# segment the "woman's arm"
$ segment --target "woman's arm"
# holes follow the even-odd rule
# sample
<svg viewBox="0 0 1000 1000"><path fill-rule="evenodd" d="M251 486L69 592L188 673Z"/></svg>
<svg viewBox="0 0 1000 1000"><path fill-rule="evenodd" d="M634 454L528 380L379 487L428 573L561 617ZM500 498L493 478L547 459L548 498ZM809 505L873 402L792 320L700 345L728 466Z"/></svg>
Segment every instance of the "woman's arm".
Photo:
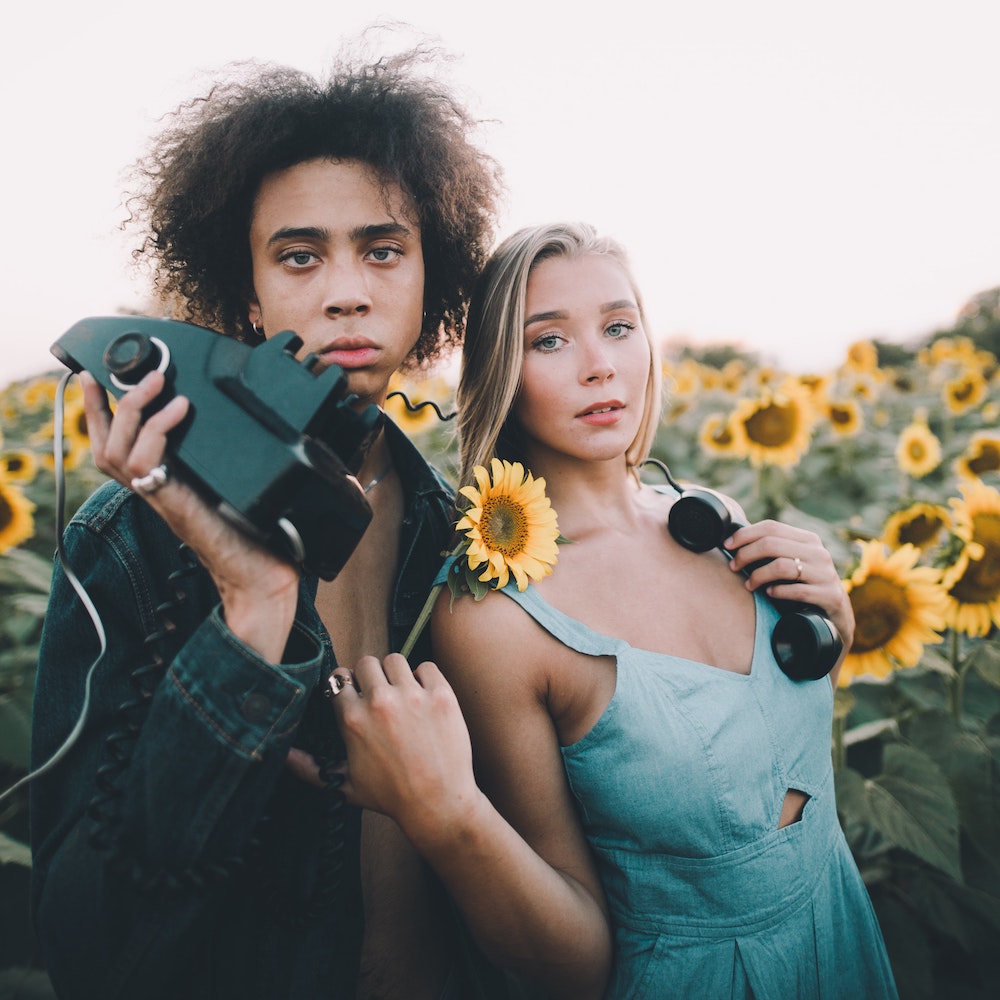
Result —
<svg viewBox="0 0 1000 1000"><path fill-rule="evenodd" d="M556 998L601 998L610 966L611 935L600 882L565 780L555 729L545 703L545 682L536 665L544 662L545 640L513 602L494 594L477 604L462 598L449 613L449 595L442 596L434 625L435 650L454 685L454 690L434 663L424 662L412 673L405 659L394 653L381 662L368 656L357 664L354 687L348 686L333 699L347 746L349 769L345 790L356 803L391 815L445 883L487 956L495 963L539 982ZM462 700L475 746L477 774L496 804L476 785L469 734L455 694Z"/></svg>

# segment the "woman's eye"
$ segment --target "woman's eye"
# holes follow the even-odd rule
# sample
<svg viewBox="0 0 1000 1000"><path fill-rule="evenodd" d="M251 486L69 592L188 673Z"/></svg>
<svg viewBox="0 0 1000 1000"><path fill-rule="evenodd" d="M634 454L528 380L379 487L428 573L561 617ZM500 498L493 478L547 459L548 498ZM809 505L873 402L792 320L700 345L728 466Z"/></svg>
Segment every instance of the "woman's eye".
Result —
<svg viewBox="0 0 1000 1000"><path fill-rule="evenodd" d="M536 348L543 351L552 351L558 348L561 338L554 333L549 335L545 335L536 339L533 345Z"/></svg>
<svg viewBox="0 0 1000 1000"><path fill-rule="evenodd" d="M626 337L634 328L631 324L621 321L609 325L605 333L614 338L619 338Z"/></svg>

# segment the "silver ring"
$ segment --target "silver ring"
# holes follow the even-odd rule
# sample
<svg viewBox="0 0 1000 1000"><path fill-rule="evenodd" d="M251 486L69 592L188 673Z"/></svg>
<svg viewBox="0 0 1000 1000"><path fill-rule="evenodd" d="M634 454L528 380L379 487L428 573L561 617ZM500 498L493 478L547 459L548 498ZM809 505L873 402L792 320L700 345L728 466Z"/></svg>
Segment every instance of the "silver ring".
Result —
<svg viewBox="0 0 1000 1000"><path fill-rule="evenodd" d="M800 579L802 575L803 565L802 560L798 557L793 557L796 568L796 581Z"/></svg>
<svg viewBox="0 0 1000 1000"><path fill-rule="evenodd" d="M349 686L353 686L353 676L346 676L342 674L334 673L330 675L325 692L327 698L331 698L335 697L345 688Z"/></svg>
<svg viewBox="0 0 1000 1000"><path fill-rule="evenodd" d="M141 495L149 495L156 492L169 481L169 471L166 464L160 464L152 469L144 476L133 478L130 483L132 490Z"/></svg>

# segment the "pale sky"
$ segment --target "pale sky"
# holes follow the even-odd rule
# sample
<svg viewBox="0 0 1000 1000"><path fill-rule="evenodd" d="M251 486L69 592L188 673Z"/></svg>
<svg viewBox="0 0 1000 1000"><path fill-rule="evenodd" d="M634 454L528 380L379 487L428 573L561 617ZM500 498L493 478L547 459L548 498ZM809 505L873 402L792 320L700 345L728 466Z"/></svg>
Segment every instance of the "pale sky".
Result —
<svg viewBox="0 0 1000 1000"><path fill-rule="evenodd" d="M159 117L185 98L202 93L211 71L230 61L257 58L320 73L344 40L379 18L405 21L457 57L448 75L488 124L481 139L506 168L509 202L499 235L528 223L582 218L623 241L631 252L656 336L737 342L797 372L835 367L849 342L866 336L903 341L951 323L960 306L978 291L1000 284L1000 136L996 71L1000 5L994 0L845 0L822 4L801 0L627 0L587 6L531 0L476 4L465 0L374 0L346 13L343 1L178 0L153 6L115 0L19 6L17 30L6 33L0 77L5 102L2 207L3 326L0 330L0 383L56 367L47 348L78 319L141 305L146 290L130 276L129 245L118 232L123 169L140 154Z"/></svg>

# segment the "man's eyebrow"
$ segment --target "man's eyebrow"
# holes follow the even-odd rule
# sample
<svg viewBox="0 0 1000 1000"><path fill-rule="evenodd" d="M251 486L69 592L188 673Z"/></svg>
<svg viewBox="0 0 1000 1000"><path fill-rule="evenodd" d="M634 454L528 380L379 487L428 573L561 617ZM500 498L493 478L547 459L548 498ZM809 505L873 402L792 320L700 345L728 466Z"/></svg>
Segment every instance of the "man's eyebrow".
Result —
<svg viewBox="0 0 1000 1000"><path fill-rule="evenodd" d="M363 225L351 230L350 236L352 240L367 239L396 236L403 238L413 236L412 230L400 222L388 222L384 223Z"/></svg>
<svg viewBox="0 0 1000 1000"><path fill-rule="evenodd" d="M329 230L321 227L285 227L277 230L268 238L267 245L270 246L278 242L291 239L311 239L328 240L330 235Z"/></svg>
<svg viewBox="0 0 1000 1000"><path fill-rule="evenodd" d="M354 241L387 237L409 237L413 235L411 229L401 223L395 222L375 223L358 226L350 231L349 238ZM326 241L331 239L331 231L324 227L303 226L305 227L284 227L277 230L268 238L267 245L270 246L280 241L299 239L310 239Z"/></svg>

